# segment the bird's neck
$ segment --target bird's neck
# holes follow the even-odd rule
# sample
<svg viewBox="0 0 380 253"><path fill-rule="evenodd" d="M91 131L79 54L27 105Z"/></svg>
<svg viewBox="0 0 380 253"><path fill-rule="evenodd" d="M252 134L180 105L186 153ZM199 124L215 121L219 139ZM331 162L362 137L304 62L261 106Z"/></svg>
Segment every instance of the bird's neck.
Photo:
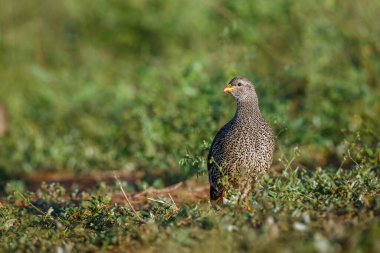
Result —
<svg viewBox="0 0 380 253"><path fill-rule="evenodd" d="M253 98L241 100L236 100L236 112L234 117L235 121L241 122L250 121L256 122L258 118L261 118L261 115L258 103L258 100L256 96L251 97Z"/></svg>

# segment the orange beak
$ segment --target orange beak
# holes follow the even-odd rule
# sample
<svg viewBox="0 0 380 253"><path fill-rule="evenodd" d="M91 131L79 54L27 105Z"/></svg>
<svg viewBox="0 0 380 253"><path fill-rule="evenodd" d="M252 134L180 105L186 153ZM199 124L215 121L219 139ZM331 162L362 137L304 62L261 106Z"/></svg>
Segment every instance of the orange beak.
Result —
<svg viewBox="0 0 380 253"><path fill-rule="evenodd" d="M226 93L229 93L233 91L234 89L230 84L226 86L223 91Z"/></svg>

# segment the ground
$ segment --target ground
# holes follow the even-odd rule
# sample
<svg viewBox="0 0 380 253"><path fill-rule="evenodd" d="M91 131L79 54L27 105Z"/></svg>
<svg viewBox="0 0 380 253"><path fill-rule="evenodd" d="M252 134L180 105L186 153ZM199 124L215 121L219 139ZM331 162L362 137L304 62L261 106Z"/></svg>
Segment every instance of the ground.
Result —
<svg viewBox="0 0 380 253"><path fill-rule="evenodd" d="M272 172L265 176L257 183L250 202L251 211L246 210L242 206L214 205L209 202L207 179L203 177L190 179L162 189L147 188L143 191L127 194L130 204L123 195L117 181L123 182L125 186L134 182L131 176L123 177L121 172L117 180L109 173L99 173L95 183L89 175L81 175L74 177L67 175L61 181L69 190L56 182L54 174L42 179L48 181L52 180L56 183L44 183L36 189L34 184L39 184L36 179L30 179L29 187L34 188L36 192L22 191L15 191L1 201L1 245L5 251L69 251L144 252L203 252L206 247L209 252L244 252L253 250L261 252L377 252L380 248L378 237L380 229L380 179L375 169L360 167L349 170L317 170L312 172L301 169L286 169ZM69 182L77 185L69 187ZM131 204L137 212L132 211ZM80 186L83 181L86 187Z"/></svg>

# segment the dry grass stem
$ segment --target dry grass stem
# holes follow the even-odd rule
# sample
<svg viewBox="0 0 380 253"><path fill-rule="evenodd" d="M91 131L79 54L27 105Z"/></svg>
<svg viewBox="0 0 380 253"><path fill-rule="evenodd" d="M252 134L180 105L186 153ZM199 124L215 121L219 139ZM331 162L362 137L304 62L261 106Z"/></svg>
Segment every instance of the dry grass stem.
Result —
<svg viewBox="0 0 380 253"><path fill-rule="evenodd" d="M160 190L152 188L149 188L135 195L137 197L141 197L139 196L145 195L149 193L157 193L157 194L170 192L177 189L182 186L183 182L180 182L170 187L165 188Z"/></svg>
<svg viewBox="0 0 380 253"><path fill-rule="evenodd" d="M130 207L132 211L136 216L140 222L144 223L144 222L137 212L136 211L134 207L130 201L122 186L122 185L115 172L114 177L115 179L119 185L120 189L122 192Z"/></svg>

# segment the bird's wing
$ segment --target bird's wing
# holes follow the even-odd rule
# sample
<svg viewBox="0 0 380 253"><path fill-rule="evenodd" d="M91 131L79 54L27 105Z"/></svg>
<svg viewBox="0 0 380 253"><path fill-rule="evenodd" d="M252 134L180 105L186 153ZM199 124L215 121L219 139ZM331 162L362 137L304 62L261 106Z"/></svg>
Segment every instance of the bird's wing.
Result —
<svg viewBox="0 0 380 253"><path fill-rule="evenodd" d="M213 155L215 155L216 149L219 148L221 140L223 140L226 135L227 135L228 131L229 128L230 130L231 121L230 121L219 130L215 136L210 147L207 159L207 166L209 171L213 163Z"/></svg>

